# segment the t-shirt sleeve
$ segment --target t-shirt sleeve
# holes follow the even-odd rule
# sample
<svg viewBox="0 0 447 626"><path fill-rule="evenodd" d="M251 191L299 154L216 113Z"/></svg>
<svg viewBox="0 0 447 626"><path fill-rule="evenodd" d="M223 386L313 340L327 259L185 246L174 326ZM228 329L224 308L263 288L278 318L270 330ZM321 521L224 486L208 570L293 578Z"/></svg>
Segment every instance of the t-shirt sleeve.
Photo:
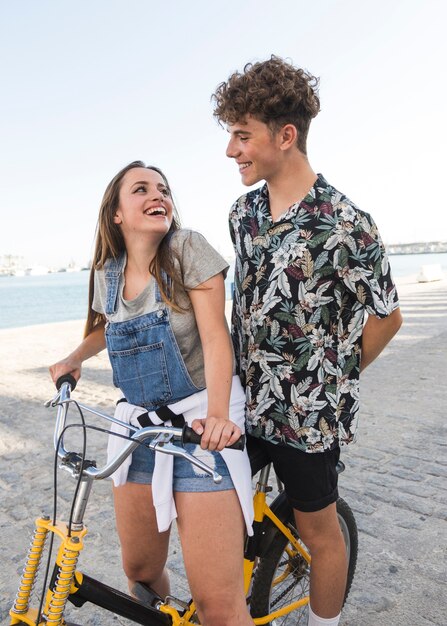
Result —
<svg viewBox="0 0 447 626"><path fill-rule="evenodd" d="M226 276L229 266L227 262L208 242L200 233L193 231L184 230L176 232L171 244L177 253L183 282L187 290L193 289L214 276L222 272Z"/></svg>
<svg viewBox="0 0 447 626"><path fill-rule="evenodd" d="M397 290L392 277L388 256L376 225L374 221L370 215L359 211L353 221L340 222L337 228L340 247L336 250L334 258L337 270L347 288L353 293L369 314L381 318L389 316L399 305Z"/></svg>
<svg viewBox="0 0 447 626"><path fill-rule="evenodd" d="M106 291L105 286L105 279L103 270L95 270L94 277L94 295L92 305L92 309L98 313L105 315L105 295Z"/></svg>

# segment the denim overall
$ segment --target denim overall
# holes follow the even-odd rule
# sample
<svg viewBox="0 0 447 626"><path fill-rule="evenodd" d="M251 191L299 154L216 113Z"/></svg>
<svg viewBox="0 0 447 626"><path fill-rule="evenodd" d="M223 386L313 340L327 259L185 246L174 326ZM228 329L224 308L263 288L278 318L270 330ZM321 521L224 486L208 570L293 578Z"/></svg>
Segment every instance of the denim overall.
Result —
<svg viewBox="0 0 447 626"><path fill-rule="evenodd" d="M194 385L188 373L173 332L170 320L169 307L163 302L157 282L155 283L157 309L134 319L120 322L107 322L105 331L106 343L113 372L113 384L120 388L128 402L145 408L151 411L180 400L203 389ZM116 259L109 259L105 266L105 273L107 293L105 314L109 317L116 312L120 277L124 268L124 255Z"/></svg>
<svg viewBox="0 0 447 626"><path fill-rule="evenodd" d="M127 321L107 323L105 331L106 343L113 372L113 382L124 394L128 402L145 408L149 411L154 411L168 404L173 403L204 389L195 386L188 373L172 330L168 306L162 300L158 284L155 285L157 309L152 312ZM173 484L175 491L217 491L235 488L227 467L219 452L204 450L193 444L186 444L185 449L207 463L211 456L213 468L224 477L218 486L205 474L199 474L187 460L175 458ZM151 484L154 467L154 454L140 445L133 453L128 475L128 481L136 483ZM117 259L109 259L105 265L106 291L106 315L111 316L116 312L120 277L124 267L124 256Z"/></svg>

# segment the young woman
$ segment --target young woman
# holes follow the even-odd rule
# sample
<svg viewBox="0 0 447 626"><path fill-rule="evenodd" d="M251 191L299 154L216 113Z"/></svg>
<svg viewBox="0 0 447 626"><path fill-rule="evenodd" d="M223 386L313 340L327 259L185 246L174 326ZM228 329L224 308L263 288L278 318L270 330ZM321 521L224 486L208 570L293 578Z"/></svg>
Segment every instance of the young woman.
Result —
<svg viewBox="0 0 447 626"><path fill-rule="evenodd" d="M176 516L187 576L202 625L244 626L253 623L248 614L243 589L243 551L244 521L250 533L250 471L246 452L223 449L238 439L243 428L244 395L237 377L233 377L233 354L224 313L224 276L228 265L200 234L180 228L168 181L160 170L137 161L123 168L108 185L100 209L95 254L90 283L89 308L84 340L69 356L49 368L53 381L68 371L78 380L84 361L107 347L112 367L114 381L129 403L150 411L166 405L174 409L186 401L191 410L191 425L202 437L202 446L197 448L224 478L219 485L182 459L174 459L172 487L174 494ZM124 485L114 487L115 510L124 568L130 588L135 581L145 582L163 597L170 592L166 566L170 526L163 527L162 516L154 505L152 478L158 455L140 446L133 454Z"/></svg>

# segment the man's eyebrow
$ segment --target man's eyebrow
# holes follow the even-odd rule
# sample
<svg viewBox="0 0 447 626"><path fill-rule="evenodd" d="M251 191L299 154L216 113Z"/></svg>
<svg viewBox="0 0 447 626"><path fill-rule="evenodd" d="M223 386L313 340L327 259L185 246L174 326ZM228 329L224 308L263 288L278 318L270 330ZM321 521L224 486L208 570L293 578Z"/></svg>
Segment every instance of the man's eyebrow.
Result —
<svg viewBox="0 0 447 626"><path fill-rule="evenodd" d="M232 131L228 130L228 132L233 134L234 135L250 135L252 134L250 131L242 129L237 129L239 130Z"/></svg>

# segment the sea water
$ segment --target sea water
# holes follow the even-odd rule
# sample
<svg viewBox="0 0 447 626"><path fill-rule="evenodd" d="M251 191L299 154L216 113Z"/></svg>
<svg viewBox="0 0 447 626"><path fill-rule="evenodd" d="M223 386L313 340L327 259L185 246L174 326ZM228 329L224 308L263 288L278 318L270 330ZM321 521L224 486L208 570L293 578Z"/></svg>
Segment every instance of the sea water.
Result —
<svg viewBox="0 0 447 626"><path fill-rule="evenodd" d="M87 310L89 271L55 273L38 276L0 276L0 328L9 328L71 320L85 319ZM432 254L391 255L390 260L394 277L401 277L418 273L422 265L429 264L440 264L445 275L447 275L447 253ZM226 282L226 297L230 300L233 274L233 267L231 265Z"/></svg>

